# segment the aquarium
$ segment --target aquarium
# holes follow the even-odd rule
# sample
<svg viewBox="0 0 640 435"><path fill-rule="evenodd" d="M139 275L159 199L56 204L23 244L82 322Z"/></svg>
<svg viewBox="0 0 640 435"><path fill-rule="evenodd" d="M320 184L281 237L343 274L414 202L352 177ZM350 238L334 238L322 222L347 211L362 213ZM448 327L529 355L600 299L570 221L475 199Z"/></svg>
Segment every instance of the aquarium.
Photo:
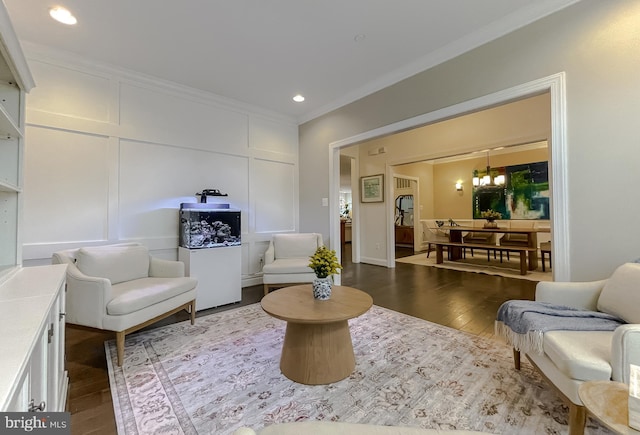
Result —
<svg viewBox="0 0 640 435"><path fill-rule="evenodd" d="M191 249L208 248L241 245L241 211L230 209L228 204L184 203L180 205L179 218L180 225L179 232L179 246Z"/></svg>

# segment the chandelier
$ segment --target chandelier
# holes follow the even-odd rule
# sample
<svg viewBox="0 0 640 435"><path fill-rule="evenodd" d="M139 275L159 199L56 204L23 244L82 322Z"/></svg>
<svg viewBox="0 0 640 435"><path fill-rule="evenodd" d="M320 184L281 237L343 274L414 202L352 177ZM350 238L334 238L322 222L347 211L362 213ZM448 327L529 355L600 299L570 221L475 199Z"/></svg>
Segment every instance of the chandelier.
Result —
<svg viewBox="0 0 640 435"><path fill-rule="evenodd" d="M491 176L491 170L489 158L489 151L487 151L487 158L486 175L480 177L477 170L474 170L474 175L472 181L474 187L496 186L500 186L504 185L505 181L505 176L501 174L494 177Z"/></svg>

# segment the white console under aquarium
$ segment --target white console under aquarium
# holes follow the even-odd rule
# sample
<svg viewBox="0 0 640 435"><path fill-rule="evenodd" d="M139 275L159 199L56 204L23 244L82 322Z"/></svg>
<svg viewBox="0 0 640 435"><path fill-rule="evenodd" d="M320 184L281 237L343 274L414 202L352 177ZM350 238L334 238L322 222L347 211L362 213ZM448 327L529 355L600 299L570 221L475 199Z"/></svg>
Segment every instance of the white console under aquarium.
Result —
<svg viewBox="0 0 640 435"><path fill-rule="evenodd" d="M240 211L229 209L228 205L218 204L181 204L180 213L180 242L178 259L185 264L185 273L198 280L196 304L196 310L202 310L241 301L242 296L241 277L241 258Z"/></svg>

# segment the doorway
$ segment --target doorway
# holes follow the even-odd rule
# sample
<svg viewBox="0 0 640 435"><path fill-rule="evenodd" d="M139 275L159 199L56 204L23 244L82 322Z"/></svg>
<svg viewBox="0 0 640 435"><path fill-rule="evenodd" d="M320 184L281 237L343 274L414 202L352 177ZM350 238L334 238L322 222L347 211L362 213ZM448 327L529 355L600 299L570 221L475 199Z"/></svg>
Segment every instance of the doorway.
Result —
<svg viewBox="0 0 640 435"><path fill-rule="evenodd" d="M415 252L419 250L419 242L416 242L420 234L420 229L418 223L420 222L419 203L419 178L396 174L394 177L394 202L391 204L394 209L394 252L396 258L414 255Z"/></svg>
<svg viewBox="0 0 640 435"><path fill-rule="evenodd" d="M330 148L333 156L330 165L334 169L339 161L340 149L366 141L390 135L440 121L453 118L457 116L548 92L550 96L551 114L550 130L548 140L551 152L552 172L550 176L554 186L551 195L551 228L554 235L554 247L553 266L555 280L569 280L567 192L566 173L566 143L565 76L563 72L554 75L442 109L392 124L331 143ZM387 206L386 225L386 267L395 268L394 240L395 236L394 220L395 216L393 208ZM385 202L389 203L393 202L393 165L408 163L402 159L385 163ZM330 177L330 205L337 209L339 192L335 175L331 168ZM331 220L330 225L330 236L332 241L339 240L339 227ZM450 151L444 149L423 157L427 158L436 158L445 156Z"/></svg>

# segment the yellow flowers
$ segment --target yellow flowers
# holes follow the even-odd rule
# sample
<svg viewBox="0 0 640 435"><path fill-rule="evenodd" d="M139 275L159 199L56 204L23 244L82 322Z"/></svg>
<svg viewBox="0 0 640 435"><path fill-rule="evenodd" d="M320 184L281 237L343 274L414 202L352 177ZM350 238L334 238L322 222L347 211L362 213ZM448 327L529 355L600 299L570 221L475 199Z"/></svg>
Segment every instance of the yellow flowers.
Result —
<svg viewBox="0 0 640 435"><path fill-rule="evenodd" d="M487 219L501 219L502 216L500 212L495 211L491 209L487 209L489 210L483 211L481 213L481 217Z"/></svg>
<svg viewBox="0 0 640 435"><path fill-rule="evenodd" d="M330 250L324 246L320 246L310 258L310 262L308 266L313 269L318 278L324 278L330 275L338 274L342 267L338 261L335 250Z"/></svg>

